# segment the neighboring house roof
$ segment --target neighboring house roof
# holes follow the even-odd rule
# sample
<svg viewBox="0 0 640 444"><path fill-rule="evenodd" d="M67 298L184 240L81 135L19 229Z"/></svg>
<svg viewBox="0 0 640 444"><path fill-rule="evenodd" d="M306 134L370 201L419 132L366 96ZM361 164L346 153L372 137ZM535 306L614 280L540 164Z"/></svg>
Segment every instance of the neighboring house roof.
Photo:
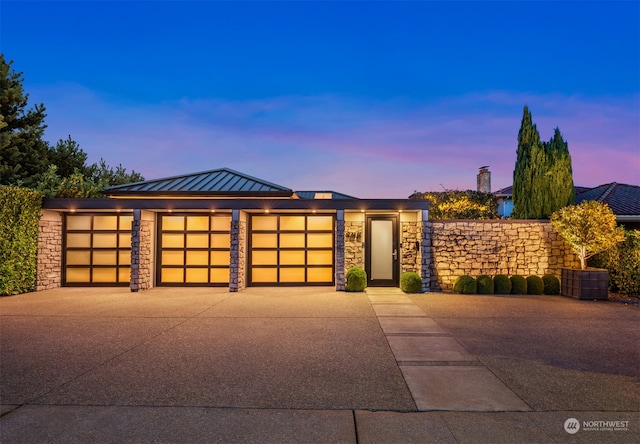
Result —
<svg viewBox="0 0 640 444"><path fill-rule="evenodd" d="M640 216L640 186L635 185L621 184L614 182L613 183L601 185L593 188L575 186L576 196L576 204L591 200L606 203L617 216ZM510 198L512 195L512 185L501 189L495 192L496 197L505 197Z"/></svg>
<svg viewBox="0 0 640 444"><path fill-rule="evenodd" d="M226 168L212 170L190 174L157 179L109 187L105 189L105 194L112 196L123 196L127 195L136 196L152 195L175 196L190 196L197 195L222 196L283 197L290 197L294 192L290 189Z"/></svg>
<svg viewBox="0 0 640 444"><path fill-rule="evenodd" d="M601 185L587 190L578 194L577 191L576 204L586 200L593 200L607 204L616 215L640 215L640 186L624 184L619 184L615 183Z"/></svg>
<svg viewBox="0 0 640 444"><path fill-rule="evenodd" d="M296 191L295 194L301 199L358 199L355 197L333 191Z"/></svg>

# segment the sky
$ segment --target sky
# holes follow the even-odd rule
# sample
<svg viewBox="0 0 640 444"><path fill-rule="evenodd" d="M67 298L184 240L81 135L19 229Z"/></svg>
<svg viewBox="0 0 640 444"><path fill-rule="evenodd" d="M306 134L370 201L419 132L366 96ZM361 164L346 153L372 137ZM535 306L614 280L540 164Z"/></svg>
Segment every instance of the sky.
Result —
<svg viewBox="0 0 640 444"><path fill-rule="evenodd" d="M296 190L332 190L362 198L405 198L414 192L475 189L478 167L490 166L493 191L511 185L523 107L528 105L542 140L549 140L557 126L570 147L575 185L592 186L613 182L640 185L640 1L589 1L410 1L294 1L24 1L0 1L0 50L23 76L30 107L43 102L47 111L45 139L52 144L70 135L88 155L90 164L102 158L152 179L226 167Z"/></svg>

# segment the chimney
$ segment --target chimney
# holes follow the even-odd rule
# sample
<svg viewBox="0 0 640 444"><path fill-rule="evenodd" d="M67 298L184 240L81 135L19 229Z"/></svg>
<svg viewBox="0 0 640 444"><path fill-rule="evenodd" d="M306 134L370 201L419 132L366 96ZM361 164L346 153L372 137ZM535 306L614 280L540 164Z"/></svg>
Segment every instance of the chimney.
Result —
<svg viewBox="0 0 640 444"><path fill-rule="evenodd" d="M491 193L491 172L488 170L489 166L482 166L479 170L477 177L477 192Z"/></svg>

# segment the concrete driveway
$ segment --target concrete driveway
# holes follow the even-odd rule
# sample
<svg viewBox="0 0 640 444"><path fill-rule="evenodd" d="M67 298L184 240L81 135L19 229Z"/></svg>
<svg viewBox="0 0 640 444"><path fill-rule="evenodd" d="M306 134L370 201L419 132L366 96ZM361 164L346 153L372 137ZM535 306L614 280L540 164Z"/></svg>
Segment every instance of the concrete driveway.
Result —
<svg viewBox="0 0 640 444"><path fill-rule="evenodd" d="M549 296L468 296L445 294L404 295L396 289L369 289L368 294L336 292L331 288L252 288L232 294L225 288L159 288L132 294L127 289L71 288L0 298L0 442L547 442L640 442L640 309L609 302L588 302ZM564 422L574 417L582 428L576 433L567 433Z"/></svg>

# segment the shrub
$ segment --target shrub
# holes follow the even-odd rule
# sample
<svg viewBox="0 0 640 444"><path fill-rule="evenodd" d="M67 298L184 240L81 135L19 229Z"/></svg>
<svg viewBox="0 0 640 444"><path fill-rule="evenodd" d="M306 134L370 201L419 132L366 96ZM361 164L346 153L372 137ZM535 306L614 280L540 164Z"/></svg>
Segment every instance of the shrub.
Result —
<svg viewBox="0 0 640 444"><path fill-rule="evenodd" d="M624 242L618 244L612 248L595 256L589 265L601 268L605 268L609 270L609 283L611 291L618 291L633 296L640 297L640 231L636 230L626 231Z"/></svg>
<svg viewBox="0 0 640 444"><path fill-rule="evenodd" d="M538 276L533 275L526 278L527 286L527 294L535 295L539 295L543 294L544 290L544 284L543 279Z"/></svg>
<svg viewBox="0 0 640 444"><path fill-rule="evenodd" d="M420 293L422 290L422 281L420 276L415 272L406 272L401 275L400 282L401 290L407 293Z"/></svg>
<svg viewBox="0 0 640 444"><path fill-rule="evenodd" d="M481 275L476 279L477 285L477 290L478 294L494 294L494 282L491 276L485 275Z"/></svg>
<svg viewBox="0 0 640 444"><path fill-rule="evenodd" d="M348 292L362 292L366 288L367 278L366 272L362 268L358 267L353 267L347 270L346 277L346 281L345 290Z"/></svg>
<svg viewBox="0 0 640 444"><path fill-rule="evenodd" d="M467 275L462 275L457 278L454 284L454 292L461 294L475 294L477 291L477 284L475 279Z"/></svg>
<svg viewBox="0 0 640 444"><path fill-rule="evenodd" d="M525 278L519 275L515 275L510 277L511 285L511 294L527 294L527 282Z"/></svg>
<svg viewBox="0 0 640 444"><path fill-rule="evenodd" d="M508 276L504 275L496 275L494 278L494 294L511 294L512 285L511 281Z"/></svg>
<svg viewBox="0 0 640 444"><path fill-rule="evenodd" d="M560 283L558 277L554 275L550 274L545 274L542 279L544 284L544 294L549 295L556 295L560 294Z"/></svg>
<svg viewBox="0 0 640 444"><path fill-rule="evenodd" d="M34 190L10 186L0 186L0 239L0 295L10 295L32 291L35 286L37 267L37 247L39 223L42 195Z"/></svg>

